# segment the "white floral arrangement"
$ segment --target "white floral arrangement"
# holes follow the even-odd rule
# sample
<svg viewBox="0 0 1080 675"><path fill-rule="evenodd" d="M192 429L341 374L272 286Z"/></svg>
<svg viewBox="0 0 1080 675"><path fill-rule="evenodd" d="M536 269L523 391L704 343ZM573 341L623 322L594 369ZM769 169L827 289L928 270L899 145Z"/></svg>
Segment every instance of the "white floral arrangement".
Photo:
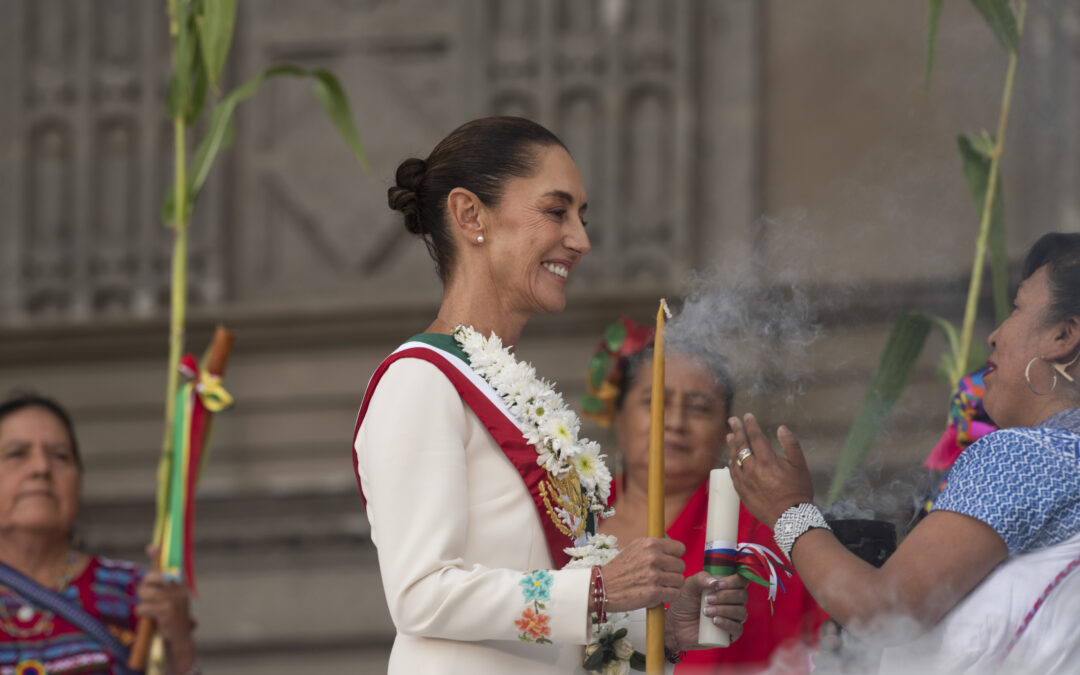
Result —
<svg viewBox="0 0 1080 675"><path fill-rule="evenodd" d="M601 623L592 615L592 637L585 649L584 669L604 675L627 675L630 669L645 670L645 656L637 651L627 638L630 614L626 612L616 612L608 615L608 621ZM605 565L618 554L617 538L611 535L595 534L587 537L585 545L563 549L572 558L565 568L588 568Z"/></svg>
<svg viewBox="0 0 1080 675"><path fill-rule="evenodd" d="M518 423L526 440L537 450L537 464L543 466L552 476L560 477L574 470L585 493L589 512L607 518L615 512L607 506L610 495L611 476L598 443L578 436L581 421L550 383L538 377L533 366L526 362L518 361L508 348L504 348L500 338L493 333L487 339L472 328L458 325L452 335L469 358L472 369L493 387Z"/></svg>

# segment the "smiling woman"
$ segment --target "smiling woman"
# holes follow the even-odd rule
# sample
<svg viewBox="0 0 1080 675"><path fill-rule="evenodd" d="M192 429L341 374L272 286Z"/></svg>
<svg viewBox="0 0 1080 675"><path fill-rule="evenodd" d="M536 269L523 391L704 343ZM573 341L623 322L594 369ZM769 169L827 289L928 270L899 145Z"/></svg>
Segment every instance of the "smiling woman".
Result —
<svg viewBox="0 0 1080 675"><path fill-rule="evenodd" d="M136 565L85 554L72 545L72 534L78 514L82 464L74 429L67 413L53 400L26 394L0 403L0 669L5 673L123 673L138 616L155 618L166 645L166 660L171 673L197 673L198 669L192 639L186 588L155 573L145 574Z"/></svg>
<svg viewBox="0 0 1080 675"><path fill-rule="evenodd" d="M1013 313L991 334L984 408L1001 429L985 436L964 450L946 476L946 482L930 513L913 530L879 570L851 555L830 532L812 502L813 492L808 469L796 436L782 426L777 434L786 456L776 453L753 416L730 420L729 451L748 453L732 477L743 501L762 522L775 523L774 535L824 609L847 626L867 630L897 645L885 650L881 673L1080 673L1080 622L1075 621L1080 595L1080 405L1080 234L1054 233L1039 239L1027 255Z"/></svg>
<svg viewBox="0 0 1080 675"><path fill-rule="evenodd" d="M642 625L626 612L667 602L689 619L669 619L665 644L675 651L696 647L701 591L714 586L712 608L717 624L738 636L746 595L740 578L714 579L702 573L683 581L680 543L664 539L639 539L617 554L610 537L590 538L606 508L608 477L598 445L578 436L579 422L552 387L510 352L532 315L563 310L567 284L590 246L585 227L586 196L578 168L561 142L545 128L523 118L495 117L468 122L439 143L427 159L406 159L387 194L390 207L403 213L406 229L424 239L445 287L436 320L389 356L370 378L354 431L353 459L378 555L386 597L397 632L390 660L389 672L566 673L624 663L644 641L639 633L620 631Z"/></svg>

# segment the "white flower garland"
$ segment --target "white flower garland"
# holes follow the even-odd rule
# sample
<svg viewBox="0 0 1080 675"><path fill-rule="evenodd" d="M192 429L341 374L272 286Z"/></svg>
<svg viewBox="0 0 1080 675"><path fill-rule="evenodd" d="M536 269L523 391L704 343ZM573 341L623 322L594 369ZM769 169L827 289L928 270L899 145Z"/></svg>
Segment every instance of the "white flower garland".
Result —
<svg viewBox="0 0 1080 675"><path fill-rule="evenodd" d="M611 476L598 443L578 436L580 420L550 383L538 377L532 364L518 361L493 332L487 339L471 327L457 325L452 336L469 358L472 369L493 387L514 417L525 438L537 451L537 463L554 476L562 476L571 471L575 471L585 494L589 512L601 517L610 517L615 511L607 507L610 494ZM629 613L619 612L609 616L607 622L600 624L594 616L592 640L586 650L587 656L606 642L613 642L614 659L604 664L604 672L625 673L634 650L625 637L613 638L616 633L625 634ZM612 535L590 534L580 545L563 549L572 558L565 568L588 568L605 565L618 554L617 539ZM570 525L571 516L562 509L556 509L560 517Z"/></svg>
<svg viewBox="0 0 1080 675"><path fill-rule="evenodd" d="M469 358L472 369L492 386L509 409L526 439L538 451L537 462L554 476L562 476L573 469L585 493L589 513L609 518L615 511L607 507L610 491L611 476L597 442L579 436L580 420L550 383L538 377L532 364L518 361L494 333L485 338L472 328L458 325L452 335ZM560 513L561 518L569 515Z"/></svg>

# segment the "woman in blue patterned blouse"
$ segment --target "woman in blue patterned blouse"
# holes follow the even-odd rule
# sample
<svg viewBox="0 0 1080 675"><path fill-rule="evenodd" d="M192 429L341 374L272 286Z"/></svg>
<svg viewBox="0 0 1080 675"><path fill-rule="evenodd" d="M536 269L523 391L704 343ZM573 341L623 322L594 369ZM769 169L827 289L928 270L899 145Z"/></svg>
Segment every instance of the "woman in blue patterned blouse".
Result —
<svg viewBox="0 0 1080 675"><path fill-rule="evenodd" d="M989 336L990 355L985 376L985 409L1000 428L967 448L948 472L946 486L928 516L916 526L880 570L850 554L831 533L814 505L810 475L796 437L783 426L777 435L785 455L776 453L752 415L730 421L729 450L737 460L733 478L744 503L761 522L774 523L774 535L821 606L846 626L886 641L881 673L1080 673L1080 460L1080 234L1053 233L1039 239L1028 254L1012 314Z"/></svg>

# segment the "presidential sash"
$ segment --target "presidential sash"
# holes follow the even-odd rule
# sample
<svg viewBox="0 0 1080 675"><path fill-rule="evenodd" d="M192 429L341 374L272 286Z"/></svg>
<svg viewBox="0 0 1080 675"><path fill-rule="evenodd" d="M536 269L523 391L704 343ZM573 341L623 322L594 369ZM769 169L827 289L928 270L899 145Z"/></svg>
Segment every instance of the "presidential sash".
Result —
<svg viewBox="0 0 1080 675"><path fill-rule="evenodd" d="M566 527L554 512L552 506L553 480L545 468L537 463L537 451L525 438L517 423L495 390L470 367L467 357L451 336L439 334L423 334L414 337L397 349L380 364L369 381L354 427L352 455L354 472L362 497L363 489L359 474L355 442L373 394L386 370L396 361L406 358L414 358L426 361L437 367L454 386L461 398L477 417L507 458L517 470L534 503L548 544L549 551L556 568L562 568L570 559L563 549L574 544L573 537L564 532Z"/></svg>

